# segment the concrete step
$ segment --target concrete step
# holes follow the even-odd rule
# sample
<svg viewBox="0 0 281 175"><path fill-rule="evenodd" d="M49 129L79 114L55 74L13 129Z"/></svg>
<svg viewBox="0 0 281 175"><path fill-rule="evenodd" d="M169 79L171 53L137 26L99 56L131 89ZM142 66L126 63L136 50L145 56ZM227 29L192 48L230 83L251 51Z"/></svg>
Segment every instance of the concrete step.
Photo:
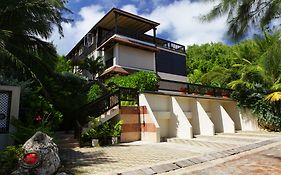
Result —
<svg viewBox="0 0 281 175"><path fill-rule="evenodd" d="M173 138L169 138L168 137L167 142L171 143L186 144L191 145L189 146L202 147L218 149L223 149L235 147L237 146L237 144L223 143L209 141L205 140L191 139L187 139Z"/></svg>
<svg viewBox="0 0 281 175"><path fill-rule="evenodd" d="M237 134L246 135L252 136L250 135L259 136L263 136L261 137L265 136L272 137L281 136L281 132L276 132L260 131L236 131Z"/></svg>
<svg viewBox="0 0 281 175"><path fill-rule="evenodd" d="M250 135L246 134L232 133L216 133L216 136L221 137L235 138L248 139L263 140L265 140L269 138L273 138L275 136L259 135Z"/></svg>
<svg viewBox="0 0 281 175"><path fill-rule="evenodd" d="M196 140L200 140L205 141L214 142L225 143L236 144L243 145L255 142L258 142L259 140L260 139L250 138L252 139L246 138L230 137L225 137L217 135L213 136L206 136L200 135L196 135L194 136Z"/></svg>

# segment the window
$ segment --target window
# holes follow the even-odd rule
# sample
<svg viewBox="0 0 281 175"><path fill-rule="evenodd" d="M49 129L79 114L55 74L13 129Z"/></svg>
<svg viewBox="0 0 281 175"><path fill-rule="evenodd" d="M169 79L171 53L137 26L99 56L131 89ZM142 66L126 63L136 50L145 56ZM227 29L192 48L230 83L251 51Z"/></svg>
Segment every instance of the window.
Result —
<svg viewBox="0 0 281 175"><path fill-rule="evenodd" d="M85 46L90 47L94 42L94 37L92 33L88 33L84 38L84 44Z"/></svg>
<svg viewBox="0 0 281 175"><path fill-rule="evenodd" d="M79 49L78 53L79 55L79 56L83 54L84 50L84 46L80 46Z"/></svg>

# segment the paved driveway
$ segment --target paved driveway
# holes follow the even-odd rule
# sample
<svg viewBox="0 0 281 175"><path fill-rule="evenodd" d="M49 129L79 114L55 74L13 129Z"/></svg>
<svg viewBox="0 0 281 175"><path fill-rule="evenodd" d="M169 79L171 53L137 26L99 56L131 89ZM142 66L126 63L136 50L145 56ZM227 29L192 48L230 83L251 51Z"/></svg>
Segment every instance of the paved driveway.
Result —
<svg viewBox="0 0 281 175"><path fill-rule="evenodd" d="M221 134L209 137L203 136L199 136L198 138L186 140L178 139L171 139L170 142L154 143L136 142L117 145L119 146L114 146L91 148L78 148L61 150L61 157L68 168L81 174L93 174L100 175L124 172L128 172L128 174L134 170L152 166L165 164L193 157L203 156L207 154L234 148L272 139L281 135L262 133L241 132L243 133L229 134ZM185 173L184 168L170 173ZM198 174L203 173L208 173L208 170L199 172L197 172ZM223 168L223 166L213 170L217 173L219 169ZM245 171L242 168L241 172ZM225 165L226 168L229 165Z"/></svg>

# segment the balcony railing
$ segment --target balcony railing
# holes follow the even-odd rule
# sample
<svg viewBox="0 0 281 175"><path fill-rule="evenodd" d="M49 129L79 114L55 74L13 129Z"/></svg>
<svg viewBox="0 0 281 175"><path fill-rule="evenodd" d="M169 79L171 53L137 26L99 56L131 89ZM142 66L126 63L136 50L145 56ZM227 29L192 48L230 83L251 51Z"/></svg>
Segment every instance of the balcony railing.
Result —
<svg viewBox="0 0 281 175"><path fill-rule="evenodd" d="M214 87L188 83L161 79L159 83L159 90L161 91L176 92L183 95L188 95L186 94L194 95L207 96L214 97L218 97L229 98L233 90L224 88Z"/></svg>
<svg viewBox="0 0 281 175"><path fill-rule="evenodd" d="M137 33L130 31L126 30L125 28L119 27L118 26L116 33L114 29L109 31L107 31L107 33L102 36L102 38L98 44L98 46L99 46L106 41L115 34L117 34L128 37L144 42L152 44L156 44L156 46L160 47L177 52L186 54L185 53L185 47L182 45L166 40L158 38L155 38L155 42L157 43L154 43L154 37L152 36L141 33Z"/></svg>

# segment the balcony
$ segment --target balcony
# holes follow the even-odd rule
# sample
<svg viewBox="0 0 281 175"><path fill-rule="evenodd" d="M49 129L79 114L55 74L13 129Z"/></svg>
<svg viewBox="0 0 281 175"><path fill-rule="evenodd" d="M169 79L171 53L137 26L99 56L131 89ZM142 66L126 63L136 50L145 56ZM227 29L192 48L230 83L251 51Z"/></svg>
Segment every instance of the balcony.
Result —
<svg viewBox="0 0 281 175"><path fill-rule="evenodd" d="M103 30L102 34L103 33L104 33L98 43L98 47L100 46L115 34L116 34L134 39L138 40L141 43L149 45L156 46L162 48L180 53L185 54L185 47L182 45L166 40L158 38L153 38L155 37L146 34L133 32L121 27L118 27L117 30Z"/></svg>

